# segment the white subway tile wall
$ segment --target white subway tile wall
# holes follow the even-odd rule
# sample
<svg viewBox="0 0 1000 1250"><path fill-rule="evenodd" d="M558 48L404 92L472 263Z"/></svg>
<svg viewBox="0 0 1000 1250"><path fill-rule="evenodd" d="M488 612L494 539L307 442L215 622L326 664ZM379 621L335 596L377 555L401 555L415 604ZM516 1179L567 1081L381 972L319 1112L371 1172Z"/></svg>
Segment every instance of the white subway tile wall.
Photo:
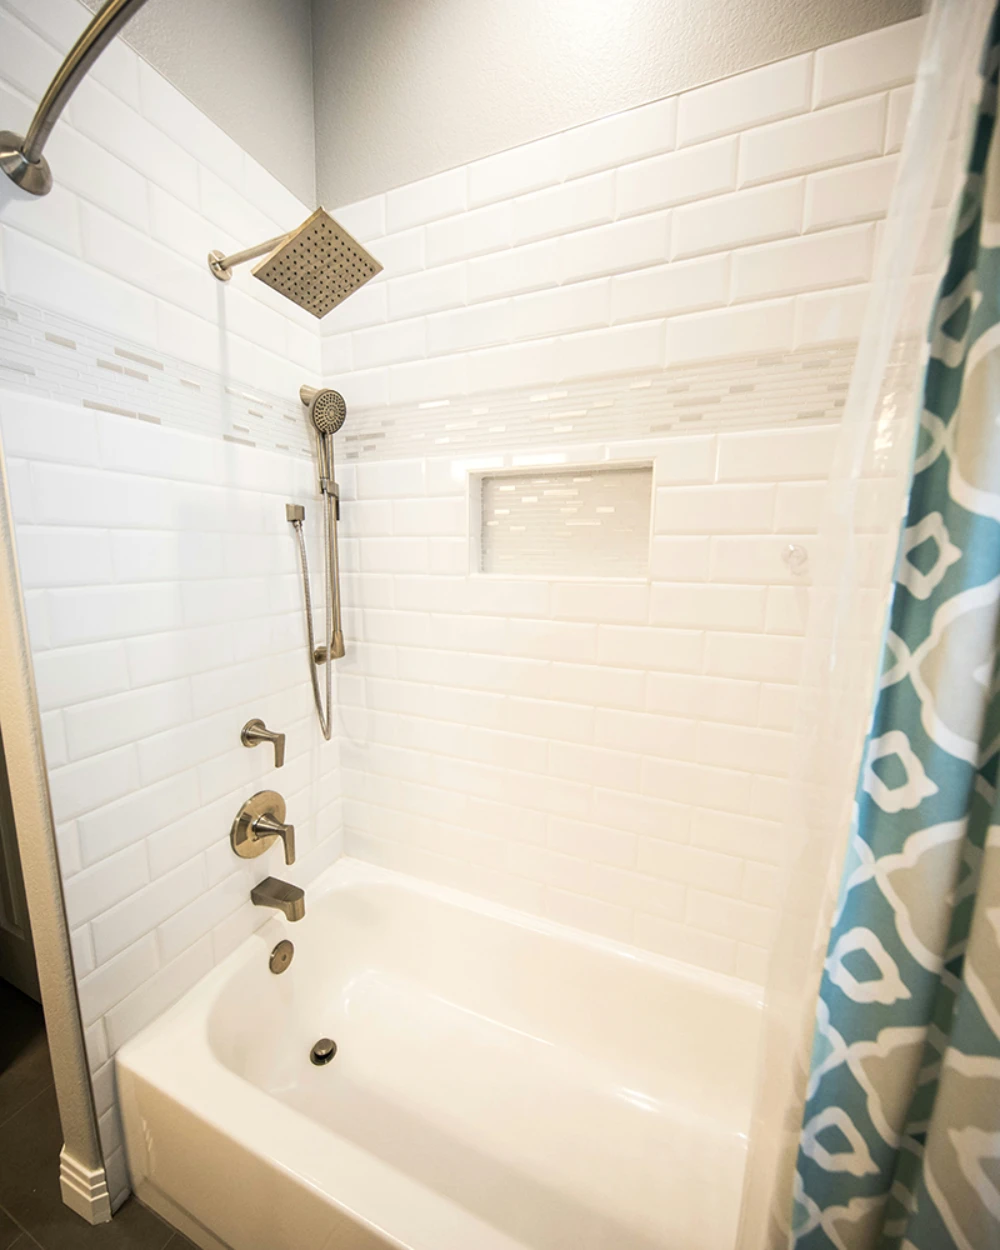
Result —
<svg viewBox="0 0 1000 1250"><path fill-rule="evenodd" d="M342 850L337 744L325 745L316 731L304 651L301 586L283 503L315 497L314 471L297 389L320 378L320 338L316 321L242 272L224 289L206 270L206 251L246 246L295 225L309 212L123 43L115 42L95 65L53 133L48 152L57 185L45 200L0 188L0 428L9 476L80 998L113 1199L123 1200L128 1186L114 1103L112 1053L268 918L248 901L251 885L269 870L307 886ZM0 0L0 125L23 131L61 58L92 15L78 0ZM287 870L274 850L252 865L231 854L227 832L243 799L265 786L282 790L298 830L299 864ZM267 751L240 746L239 729L253 714L288 732L287 764L275 774Z"/></svg>
<svg viewBox="0 0 1000 1250"><path fill-rule="evenodd" d="M750 980L761 980L775 912L783 810L809 575L783 559L791 543L810 550L874 260L878 221L887 209L922 29L920 19L742 75L470 165L340 211L376 256L406 232L407 274L387 270L374 281L364 310L348 303L323 323L324 372L350 406L342 453L359 463L344 478L346 597L353 645L341 670L346 845L351 853ZM656 483L648 580L611 586L596 580L470 574L469 538L479 522L476 475L652 461ZM940 239L928 241L927 270L941 258Z"/></svg>
<svg viewBox="0 0 1000 1250"><path fill-rule="evenodd" d="M342 472L346 622L351 644L340 669L345 841L348 853L731 974L759 981L774 916L791 727L809 580L783 559L789 543L811 548L838 426L828 421L803 428L713 434L569 449L560 455L561 470L652 460L655 480L651 575L636 583L469 573L468 527L480 502L468 485L469 461L430 458L363 463ZM488 467L508 469L531 457L501 452Z"/></svg>
<svg viewBox="0 0 1000 1250"><path fill-rule="evenodd" d="M351 300L323 321L324 370L354 407L404 404L494 389L544 386L594 376L760 352L782 352L852 340L872 272L875 223L887 210L924 21L916 19L740 75L506 152L336 211L386 265L362 302ZM820 290L828 303L821 318L814 315L809 293ZM390 265L405 239L405 270Z"/></svg>

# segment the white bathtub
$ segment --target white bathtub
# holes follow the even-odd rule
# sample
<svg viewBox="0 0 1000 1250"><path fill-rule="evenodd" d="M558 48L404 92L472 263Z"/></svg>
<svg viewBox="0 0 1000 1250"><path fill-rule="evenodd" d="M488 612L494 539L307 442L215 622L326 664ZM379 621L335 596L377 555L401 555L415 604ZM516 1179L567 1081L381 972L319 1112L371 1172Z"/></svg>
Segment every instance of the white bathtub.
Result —
<svg viewBox="0 0 1000 1250"><path fill-rule="evenodd" d="M438 1250L732 1250L739 1204L759 1016L758 996L740 984L355 861L341 860L307 893L307 918L294 925L275 918L118 1055L117 1068L129 1164L136 1193L206 1250L368 1250L388 1246ZM281 976L268 971L268 954L282 936L295 942L295 960ZM310 1048L323 1035L335 1039L339 1053L325 1068L310 1064Z"/></svg>

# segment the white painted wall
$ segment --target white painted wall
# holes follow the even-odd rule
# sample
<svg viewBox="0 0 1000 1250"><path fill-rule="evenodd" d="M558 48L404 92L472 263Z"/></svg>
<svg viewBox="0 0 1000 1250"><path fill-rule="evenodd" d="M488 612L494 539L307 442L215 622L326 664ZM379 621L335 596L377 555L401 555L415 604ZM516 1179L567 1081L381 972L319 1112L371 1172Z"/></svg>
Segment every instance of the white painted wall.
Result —
<svg viewBox="0 0 1000 1250"><path fill-rule="evenodd" d="M0 186L0 435L7 460L79 991L114 1199L128 1191L114 1104L112 1053L269 917L249 902L250 886L270 873L307 885L341 850L337 744L323 744L312 713L296 549L283 515L286 499L311 501L316 487L312 458L254 447L253 425L280 426L288 410L302 435L298 385L318 378L320 358L317 322L242 271L224 288L207 271L205 252L271 236L307 209L126 45L117 42L80 89L49 145L57 186L43 201ZM23 125L78 27L62 0L1 0L0 5L0 108L6 124ZM299 863L286 870L277 847L253 862L238 860L229 847L230 825L243 800L261 787L281 790L298 833ZM248 750L239 744L239 728L253 715L288 733L287 764L276 773L267 749ZM213 413L203 400L211 381L232 403Z"/></svg>
<svg viewBox="0 0 1000 1250"><path fill-rule="evenodd" d="M921 0L739 0L504 0L419 0L313 0L318 192L324 204L342 203L380 192L644 103L918 15Z"/></svg>

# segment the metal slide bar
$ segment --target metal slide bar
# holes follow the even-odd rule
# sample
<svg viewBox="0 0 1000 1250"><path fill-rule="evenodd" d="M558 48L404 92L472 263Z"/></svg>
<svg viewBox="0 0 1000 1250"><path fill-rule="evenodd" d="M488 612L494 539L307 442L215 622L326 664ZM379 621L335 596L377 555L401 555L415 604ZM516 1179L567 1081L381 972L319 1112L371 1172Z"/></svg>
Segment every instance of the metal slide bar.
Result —
<svg viewBox="0 0 1000 1250"><path fill-rule="evenodd" d="M65 59L42 99L24 138L9 131L0 131L0 166L10 179L25 190L39 196L47 194L53 184L51 171L43 153L46 142L57 120L82 79L102 52L147 0L108 0L83 32Z"/></svg>

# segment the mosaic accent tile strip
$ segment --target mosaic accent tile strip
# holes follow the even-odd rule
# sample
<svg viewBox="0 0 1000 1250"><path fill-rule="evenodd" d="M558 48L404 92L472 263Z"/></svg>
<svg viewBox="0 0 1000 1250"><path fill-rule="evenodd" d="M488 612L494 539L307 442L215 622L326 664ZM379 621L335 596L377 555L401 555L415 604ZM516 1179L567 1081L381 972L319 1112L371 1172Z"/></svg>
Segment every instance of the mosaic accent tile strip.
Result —
<svg viewBox="0 0 1000 1250"><path fill-rule="evenodd" d="M651 521L652 467L635 467L485 476L481 482L481 571L487 573L576 577L643 578L647 576Z"/></svg>
<svg viewBox="0 0 1000 1250"><path fill-rule="evenodd" d="M838 420L842 414L856 349L853 343L825 349L717 360L693 365L668 367L655 373L620 375L532 390L506 391L453 400L441 399L413 405L352 410L340 444L342 457L351 460L449 456L515 448L552 448L573 444L654 439L715 429L771 426L785 423ZM915 343L899 351L896 368L920 345Z"/></svg>
<svg viewBox="0 0 1000 1250"><path fill-rule="evenodd" d="M352 408L343 434L338 439L338 457L349 461L452 456L504 450L551 448L574 444L655 439L707 430L838 419L842 412L856 349L854 344L760 356L735 357L637 374L624 374L530 390L525 388L390 407ZM0 294L0 385L134 418L301 457L312 457L310 433L297 396L277 396L51 311ZM901 349L897 366L918 343Z"/></svg>
<svg viewBox="0 0 1000 1250"><path fill-rule="evenodd" d="M0 295L0 386L22 390L99 410L301 457L313 456L305 416L297 396L279 396L227 379L213 371L132 342L51 311Z"/></svg>

